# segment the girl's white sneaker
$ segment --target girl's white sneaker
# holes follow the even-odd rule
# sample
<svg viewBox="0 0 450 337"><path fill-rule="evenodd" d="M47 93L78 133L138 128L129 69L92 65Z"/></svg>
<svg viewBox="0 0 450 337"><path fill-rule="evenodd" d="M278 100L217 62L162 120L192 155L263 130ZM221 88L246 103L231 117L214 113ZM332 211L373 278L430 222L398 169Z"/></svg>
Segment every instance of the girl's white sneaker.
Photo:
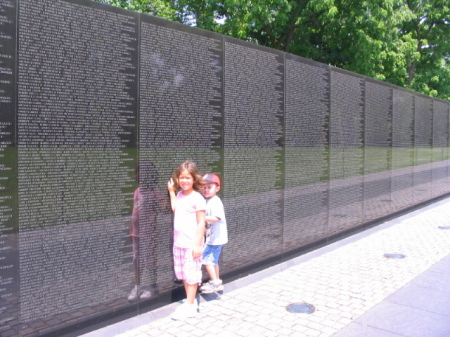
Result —
<svg viewBox="0 0 450 337"><path fill-rule="evenodd" d="M177 308L171 315L170 317L174 320L184 321L185 320L189 318L195 317L198 313L197 309L196 304L190 304L185 302L178 307Z"/></svg>

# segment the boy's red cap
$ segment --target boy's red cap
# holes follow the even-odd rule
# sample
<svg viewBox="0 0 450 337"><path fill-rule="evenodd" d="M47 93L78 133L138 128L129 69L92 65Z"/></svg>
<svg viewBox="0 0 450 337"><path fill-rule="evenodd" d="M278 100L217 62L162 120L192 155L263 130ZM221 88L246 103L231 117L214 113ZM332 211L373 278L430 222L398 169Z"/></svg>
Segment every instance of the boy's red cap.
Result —
<svg viewBox="0 0 450 337"><path fill-rule="evenodd" d="M221 186L220 177L219 179L218 175L212 173L208 173L204 175L202 179L205 183L214 183L218 185L219 186Z"/></svg>

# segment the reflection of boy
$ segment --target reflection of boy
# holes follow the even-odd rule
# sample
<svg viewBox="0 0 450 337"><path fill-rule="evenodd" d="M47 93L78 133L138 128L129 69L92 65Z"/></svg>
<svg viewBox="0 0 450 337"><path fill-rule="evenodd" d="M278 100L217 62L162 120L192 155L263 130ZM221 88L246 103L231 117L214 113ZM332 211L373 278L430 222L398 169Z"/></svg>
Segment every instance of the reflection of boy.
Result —
<svg viewBox="0 0 450 337"><path fill-rule="evenodd" d="M205 247L202 256L202 263L208 273L210 280L209 282L202 285L200 289L202 293L210 293L223 290L223 285L219 275L219 259L223 245L228 242L227 226L223 204L220 198L216 195L220 189L221 184L220 179L216 174L209 173L203 176L203 180L206 184L202 192L202 193L206 200L206 236Z"/></svg>
<svg viewBox="0 0 450 337"><path fill-rule="evenodd" d="M132 242L133 252L134 280L135 285L128 297L129 301L149 298L151 295L150 287L141 287L141 275L144 268L152 279L150 283L156 283L156 255L157 215L164 207L165 200L161 190L156 187L158 182L158 173L153 163L149 161L143 161L136 168L135 175L140 187L135 190L134 194L132 218L130 225L130 237Z"/></svg>

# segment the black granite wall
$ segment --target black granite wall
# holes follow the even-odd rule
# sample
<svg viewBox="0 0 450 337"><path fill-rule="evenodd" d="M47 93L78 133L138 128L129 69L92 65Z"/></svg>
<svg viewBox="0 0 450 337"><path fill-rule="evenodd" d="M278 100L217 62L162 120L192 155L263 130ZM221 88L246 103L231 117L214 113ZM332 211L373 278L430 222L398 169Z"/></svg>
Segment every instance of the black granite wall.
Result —
<svg viewBox="0 0 450 337"><path fill-rule="evenodd" d="M121 314L134 315L173 300L179 285L173 283L171 252L172 217L165 185L175 168L187 158L196 161L202 172L215 172L223 178L221 196L225 204L230 242L224 247L221 269L224 276L244 274L246 270L271 259L274 264L293 252L322 243L374 221L449 193L449 103L309 60L198 29L84 0L0 0L0 336L60 335ZM132 246L129 236L134 192L138 185L134 170L138 164L141 183L148 201L140 213L139 277L142 285L151 287L151 299L127 301L135 281Z"/></svg>

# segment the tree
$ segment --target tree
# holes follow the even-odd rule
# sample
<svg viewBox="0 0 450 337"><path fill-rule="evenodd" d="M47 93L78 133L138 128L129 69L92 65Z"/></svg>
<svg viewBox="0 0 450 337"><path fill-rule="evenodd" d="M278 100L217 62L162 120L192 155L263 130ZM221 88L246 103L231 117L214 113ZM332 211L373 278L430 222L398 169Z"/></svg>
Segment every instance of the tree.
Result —
<svg viewBox="0 0 450 337"><path fill-rule="evenodd" d="M407 48L400 39L399 24L413 17L406 6L393 0L362 1L357 0L225 0L218 6L209 6L209 12L203 12L202 16L208 15L214 20L222 16L225 20L223 25L203 25L204 19L196 25L201 28L208 29L263 45L295 54L383 80L390 78L386 73L401 71L398 65L401 61L393 57L399 55L397 48ZM201 0L183 0L184 8L200 8ZM198 16L199 10L190 12L192 16ZM396 84L403 84L398 79Z"/></svg>
<svg viewBox="0 0 450 337"><path fill-rule="evenodd" d="M406 60L407 74L407 86L414 90L430 95L450 100L450 3L446 0L408 0L406 2L409 9L413 14L413 19L404 22L401 28L404 38L408 37L415 42L415 49L414 54L408 56Z"/></svg>
<svg viewBox="0 0 450 337"><path fill-rule="evenodd" d="M450 99L449 37L450 33L448 0L375 0L371 1L349 0L230 0L206 3L201 0L182 0L183 8L177 9L189 14L190 20L187 24L195 24L199 27L288 52L338 67L444 99ZM224 19L223 25L217 24L217 19Z"/></svg>

